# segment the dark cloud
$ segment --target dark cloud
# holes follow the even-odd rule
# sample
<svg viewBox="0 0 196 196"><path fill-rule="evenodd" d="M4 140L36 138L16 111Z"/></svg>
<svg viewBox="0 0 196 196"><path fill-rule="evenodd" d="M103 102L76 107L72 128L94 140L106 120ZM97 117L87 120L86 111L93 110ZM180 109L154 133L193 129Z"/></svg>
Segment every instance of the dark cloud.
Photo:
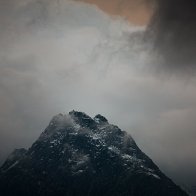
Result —
<svg viewBox="0 0 196 196"><path fill-rule="evenodd" d="M162 58L162 63L160 63L160 68L169 72L180 73L192 73L196 71L196 57L195 53L196 49L196 14L196 0L157 0L158 4L157 5L157 9L152 20L149 28L152 34L150 35L153 37L153 41L155 45L155 49L160 58Z"/></svg>

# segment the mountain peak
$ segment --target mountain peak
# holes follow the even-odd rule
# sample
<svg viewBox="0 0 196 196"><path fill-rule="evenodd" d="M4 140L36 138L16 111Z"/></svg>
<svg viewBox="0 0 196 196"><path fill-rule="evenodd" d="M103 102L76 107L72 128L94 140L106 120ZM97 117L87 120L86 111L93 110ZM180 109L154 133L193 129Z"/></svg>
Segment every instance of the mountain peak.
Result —
<svg viewBox="0 0 196 196"><path fill-rule="evenodd" d="M85 122L88 127L89 123L92 124L96 123L98 124L103 123L107 123L108 125L108 120L103 116L101 114L97 114L93 119L85 113L83 112L72 110L73 111L69 112L69 114L74 120L78 121L82 122L80 121L84 122L85 125Z"/></svg>
<svg viewBox="0 0 196 196"><path fill-rule="evenodd" d="M94 118L95 122L100 123L98 124L103 123L108 123L108 120L103 116L99 114L97 114Z"/></svg>
<svg viewBox="0 0 196 196"><path fill-rule="evenodd" d="M73 110L69 112L69 115L73 117L84 119L90 119L92 118L85 113L80 111L78 111Z"/></svg>
<svg viewBox="0 0 196 196"><path fill-rule="evenodd" d="M73 120L81 126L83 127L87 127L91 129L96 129L96 122L89 116L83 112L76 111L72 110L74 111L69 112L69 114Z"/></svg>
<svg viewBox="0 0 196 196"><path fill-rule="evenodd" d="M108 123L107 119L103 116L99 114L93 118L82 112L72 111L67 114L59 114L53 117L48 126L41 135L28 150L23 149L14 151L14 152L3 165L0 169L0 195L8 196L13 195L27 195L32 196L36 195L43 196L51 196L55 195L62 196L74 196L78 195L83 196L89 195L90 196L139 196L143 195L148 196L188 196L185 193L160 171L150 158L141 151L131 136L116 126Z"/></svg>

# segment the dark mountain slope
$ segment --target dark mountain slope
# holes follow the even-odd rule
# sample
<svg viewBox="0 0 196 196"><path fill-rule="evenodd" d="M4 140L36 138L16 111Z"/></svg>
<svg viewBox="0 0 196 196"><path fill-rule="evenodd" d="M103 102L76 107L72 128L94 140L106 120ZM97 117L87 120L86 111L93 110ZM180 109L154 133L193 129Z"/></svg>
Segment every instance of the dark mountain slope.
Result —
<svg viewBox="0 0 196 196"><path fill-rule="evenodd" d="M186 196L188 195L184 192L162 173L159 169L138 147L131 136L114 125L109 124L106 118L100 115L96 115L94 119L81 112L72 111L67 115L59 114L53 118L46 129L28 151L23 149L14 151L8 158L0 170L0 195L5 196L12 196L16 195L25 196L52 196L56 195L61 196L154 196Z"/></svg>

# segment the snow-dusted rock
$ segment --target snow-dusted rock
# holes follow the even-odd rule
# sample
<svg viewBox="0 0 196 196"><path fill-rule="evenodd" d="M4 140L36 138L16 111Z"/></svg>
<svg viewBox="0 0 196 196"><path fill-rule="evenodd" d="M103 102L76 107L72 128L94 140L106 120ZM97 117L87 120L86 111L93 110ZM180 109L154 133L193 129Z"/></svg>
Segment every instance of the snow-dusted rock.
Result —
<svg viewBox="0 0 196 196"><path fill-rule="evenodd" d="M99 114L92 118L82 112L72 111L67 115L59 114L53 117L48 126L35 143L27 150L17 150L11 155L2 167L0 171L0 195L7 196L7 195L50 196L56 195L61 196L73 196L77 195L84 196L88 195L97 196L153 196L186 196L186 194L159 170L159 169L138 147L132 137L118 127L109 123L107 119Z"/></svg>

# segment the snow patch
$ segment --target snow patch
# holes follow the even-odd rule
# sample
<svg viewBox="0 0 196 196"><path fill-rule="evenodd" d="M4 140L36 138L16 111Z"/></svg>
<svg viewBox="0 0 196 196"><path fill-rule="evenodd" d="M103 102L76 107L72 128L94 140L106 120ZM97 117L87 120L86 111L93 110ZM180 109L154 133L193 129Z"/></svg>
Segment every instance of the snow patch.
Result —
<svg viewBox="0 0 196 196"><path fill-rule="evenodd" d="M154 177L158 179L162 179L157 175L153 173L149 172L146 174Z"/></svg>
<svg viewBox="0 0 196 196"><path fill-rule="evenodd" d="M127 154L123 154L122 157L124 159L128 160L132 160L133 158L133 157Z"/></svg>
<svg viewBox="0 0 196 196"><path fill-rule="evenodd" d="M17 165L19 162L20 161L18 161L14 162L11 166L10 165L8 169L4 170L4 172L6 172Z"/></svg>
<svg viewBox="0 0 196 196"><path fill-rule="evenodd" d="M108 149L116 154L120 154L120 151L117 147L113 146L109 146Z"/></svg>

